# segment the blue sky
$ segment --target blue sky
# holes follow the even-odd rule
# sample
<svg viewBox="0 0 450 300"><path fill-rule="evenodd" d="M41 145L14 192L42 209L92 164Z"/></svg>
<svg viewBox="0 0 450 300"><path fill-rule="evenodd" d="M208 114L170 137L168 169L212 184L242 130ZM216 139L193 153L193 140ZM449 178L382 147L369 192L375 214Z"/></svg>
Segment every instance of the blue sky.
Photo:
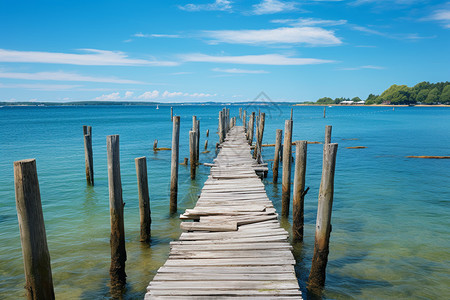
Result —
<svg viewBox="0 0 450 300"><path fill-rule="evenodd" d="M115 0L75 1L24 1L0 0L0 101L72 101L89 100L183 102L225 101L229 102L253 100L262 90L274 101L314 101L321 97L360 97L365 100L370 92L378 94L393 84L405 84L410 86L422 81L450 81L450 1L386 0L333 0L281 1L276 0L232 1L223 0L187 1Z"/></svg>

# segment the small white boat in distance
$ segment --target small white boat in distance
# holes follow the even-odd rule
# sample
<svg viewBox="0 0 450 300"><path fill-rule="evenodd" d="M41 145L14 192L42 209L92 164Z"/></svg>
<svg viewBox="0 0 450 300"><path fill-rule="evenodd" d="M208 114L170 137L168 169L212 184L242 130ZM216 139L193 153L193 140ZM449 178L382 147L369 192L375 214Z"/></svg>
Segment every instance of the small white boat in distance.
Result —
<svg viewBox="0 0 450 300"><path fill-rule="evenodd" d="M156 109L159 109L159 105L157 105Z"/></svg>

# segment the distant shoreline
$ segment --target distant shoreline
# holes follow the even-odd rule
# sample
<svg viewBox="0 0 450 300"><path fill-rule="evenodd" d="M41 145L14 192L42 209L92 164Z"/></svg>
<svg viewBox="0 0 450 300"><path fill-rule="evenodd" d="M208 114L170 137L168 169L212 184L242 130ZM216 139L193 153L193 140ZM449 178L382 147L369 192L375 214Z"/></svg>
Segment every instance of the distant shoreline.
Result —
<svg viewBox="0 0 450 300"><path fill-rule="evenodd" d="M353 107L450 107L450 105L441 104L431 105L418 104L416 105L402 105L382 104L361 105L343 104L304 104L301 103L297 104L292 105L294 106L332 106Z"/></svg>
<svg viewBox="0 0 450 300"><path fill-rule="evenodd" d="M301 106L322 106L359 107L437 107L450 107L450 105L439 104L433 105L415 104L417 105L403 105L381 104L361 105L363 104L343 104L301 103L279 102L242 102L208 102L204 103L200 102L167 103L149 102L114 102L110 101L106 102L96 101L82 101L78 102L0 102L0 107L34 107L43 106L41 107L50 106L160 106L166 107L171 106L179 106L200 105L204 106L208 105L231 106L263 106L278 105Z"/></svg>

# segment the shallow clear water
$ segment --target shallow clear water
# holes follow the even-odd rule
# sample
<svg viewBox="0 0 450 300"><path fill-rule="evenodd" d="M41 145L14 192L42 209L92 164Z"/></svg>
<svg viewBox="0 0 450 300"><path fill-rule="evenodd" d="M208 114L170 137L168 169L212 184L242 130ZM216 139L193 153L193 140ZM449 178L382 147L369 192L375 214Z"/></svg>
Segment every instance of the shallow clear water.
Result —
<svg viewBox="0 0 450 300"><path fill-rule="evenodd" d="M109 205L106 160L106 135L119 134L126 235L128 284L125 299L141 298L149 281L168 256L168 243L180 235L178 218L169 216L170 151L152 152L153 139L158 139L160 147L171 147L171 127L169 107L100 106L94 107L0 107L0 299L17 299L25 296L22 258L14 195L13 161L28 158L36 158L56 295L59 299L88 299L109 298ZM293 140L323 141L324 125L333 125L332 141L339 143L336 172L330 251L324 297L333 299L414 298L442 299L450 294L450 241L450 191L449 160L410 159L406 155L450 155L450 108L418 108L348 107L327 107L327 118L323 119L323 107L294 107ZM314 226L321 169L322 145L309 144L306 183L311 188L305 199L305 242L296 246L297 270L300 284L304 293L314 245ZM210 130L209 153L200 155L201 162L212 162L214 152L219 106L175 106L174 113L181 116L180 159L188 156L188 134L194 113L201 121L201 149L204 143L206 129ZM149 184L152 214L152 247L139 243L139 213L134 158L147 155ZM179 213L193 206L210 169L200 165L196 181L190 181L188 167L180 166L179 189ZM265 143L274 143L276 129L284 129L284 120L289 118L290 106L261 106L266 115ZM92 125L93 133L95 187L87 187L84 172L84 153L82 125ZM281 209L281 186L273 184L270 171L265 188L277 208ZM273 148L263 148L264 160L273 159ZM231 106L231 114L238 115L238 107ZM366 146L366 149L345 149L350 146ZM282 223L288 229L290 224L288 219Z"/></svg>

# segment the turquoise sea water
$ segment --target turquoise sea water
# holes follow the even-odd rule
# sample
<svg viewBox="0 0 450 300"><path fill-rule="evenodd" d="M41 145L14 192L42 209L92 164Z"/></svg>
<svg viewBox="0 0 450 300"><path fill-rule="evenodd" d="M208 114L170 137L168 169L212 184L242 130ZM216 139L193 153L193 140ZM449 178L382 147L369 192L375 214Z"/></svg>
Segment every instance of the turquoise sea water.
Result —
<svg viewBox="0 0 450 300"><path fill-rule="evenodd" d="M180 234L178 217L169 217L170 151L152 152L153 139L158 139L160 147L171 147L170 107L101 106L89 107L1 107L0 113L0 299L25 299L23 265L14 194L13 161L28 158L36 158L56 295L60 299L109 299L109 207L106 159L106 135L120 134L121 168L125 214L128 283L125 299L143 298L147 284L168 256L169 242ZM382 107L327 107L327 118L323 119L323 107L294 107L293 140L323 141L325 125L333 125L332 142L339 143L336 172L329 261L324 299L441 299L450 296L450 160L411 159L407 155L450 155L450 109L404 107L395 109ZM306 297L305 286L312 258L317 200L321 171L322 145L309 144L306 183L310 188L305 200L305 242L295 247L299 283ZM191 115L196 115L201 121L201 149L204 144L206 128L210 130L209 153L200 155L200 162L211 162L214 156L214 146L218 139L216 134L219 106L174 106L174 113L181 116L180 160L188 156L188 132L192 123ZM139 243L139 224L138 201L134 157L147 156L152 216L152 247ZM190 181L188 167L180 166L179 189L179 213L193 206L209 172L209 167L200 166L196 181ZM291 106L261 106L267 117L263 143L274 143L276 129L284 129L284 120L289 118ZM82 125L92 125L93 133L95 187L86 187ZM272 175L269 171L265 189L279 211L281 208L281 185L271 185ZM264 160L273 159L273 148L263 148ZM238 115L238 106L231 106L231 115ZM366 149L345 149L351 146L366 146ZM289 229L290 219L282 223Z"/></svg>

